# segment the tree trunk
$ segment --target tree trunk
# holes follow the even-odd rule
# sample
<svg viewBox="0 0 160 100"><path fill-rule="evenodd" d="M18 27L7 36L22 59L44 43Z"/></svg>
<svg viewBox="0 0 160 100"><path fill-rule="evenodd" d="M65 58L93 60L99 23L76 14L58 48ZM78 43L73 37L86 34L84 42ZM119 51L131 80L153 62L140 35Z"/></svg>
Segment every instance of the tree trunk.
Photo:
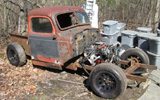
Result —
<svg viewBox="0 0 160 100"><path fill-rule="evenodd" d="M157 0L156 10L155 14L154 23L154 31L155 33L158 26L159 20L159 14L160 8L159 10L160 6L159 8L160 4L160 0Z"/></svg>
<svg viewBox="0 0 160 100"><path fill-rule="evenodd" d="M153 20L152 16L153 17L152 13L153 11L153 6L154 4L153 0L150 1L151 5L150 3L150 9L146 23L148 22L148 27L151 27L152 25L152 18Z"/></svg>
<svg viewBox="0 0 160 100"><path fill-rule="evenodd" d="M6 25L7 27L6 22L7 22L6 19L7 21L6 14L6 5L5 2L3 6L4 6L3 10L4 9L3 13L4 15L3 26L3 30L5 34L6 31Z"/></svg>
<svg viewBox="0 0 160 100"><path fill-rule="evenodd" d="M26 31L25 24L25 20L24 7L24 2L23 0L20 4L21 7L19 16L18 27L18 34L21 34L25 32Z"/></svg>

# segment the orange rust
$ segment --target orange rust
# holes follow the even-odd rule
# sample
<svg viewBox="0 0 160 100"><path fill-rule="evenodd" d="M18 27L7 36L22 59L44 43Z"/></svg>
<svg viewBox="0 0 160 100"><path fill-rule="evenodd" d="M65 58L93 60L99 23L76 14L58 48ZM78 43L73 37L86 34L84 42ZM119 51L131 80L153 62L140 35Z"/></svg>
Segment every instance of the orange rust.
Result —
<svg viewBox="0 0 160 100"><path fill-rule="evenodd" d="M70 59L72 58L72 51L71 53L72 49L72 47L71 49L68 41L67 42L63 41L60 41L59 39L59 52L61 56L60 59L62 63L66 62Z"/></svg>
<svg viewBox="0 0 160 100"><path fill-rule="evenodd" d="M76 71L79 66L80 68L80 64L78 63L72 63L65 68L70 69Z"/></svg>
<svg viewBox="0 0 160 100"><path fill-rule="evenodd" d="M91 70L89 71L93 70L93 66L84 65L86 66L84 66L87 70Z"/></svg>
<svg viewBox="0 0 160 100"><path fill-rule="evenodd" d="M131 66L133 66L137 63L139 63L138 59L134 57L131 57Z"/></svg>
<svg viewBox="0 0 160 100"><path fill-rule="evenodd" d="M28 19L28 32L31 34L33 34L41 36L55 36L55 27L53 23L51 18L50 17L37 15L38 16L30 16ZM45 18L49 20L52 26L52 34L50 33L46 33L44 34L35 32L32 30L32 26L31 19L33 18Z"/></svg>
<svg viewBox="0 0 160 100"><path fill-rule="evenodd" d="M56 59L53 58L43 57L39 55L37 57L38 60L51 63L55 63Z"/></svg>
<svg viewBox="0 0 160 100"><path fill-rule="evenodd" d="M70 10L72 9L72 12L76 12L75 11L81 12L85 12L81 7L71 6L55 6L53 7L48 7L40 8L32 10L28 13L28 19L32 16L39 16L40 15L47 16L52 19L54 17L54 18L59 14L70 12L71 12ZM57 33L61 32L57 26L57 24L54 24L56 23L52 20L53 24L55 27L55 31L56 33L54 34L59 34ZM28 24L29 23L32 21L28 20ZM57 20L56 18L55 20ZM57 36L58 38L58 35Z"/></svg>
<svg viewBox="0 0 160 100"><path fill-rule="evenodd" d="M130 74L136 70L136 69L140 67L140 64L137 64L137 63L133 65L128 68L124 71L126 74Z"/></svg>
<svg viewBox="0 0 160 100"><path fill-rule="evenodd" d="M127 65L128 65L130 61L119 60L120 64Z"/></svg>
<svg viewBox="0 0 160 100"><path fill-rule="evenodd" d="M23 48L26 54L29 56L31 55L29 44L28 39L28 35L22 35L11 33L10 32L11 37L11 41L14 42L16 42L20 44Z"/></svg>
<svg viewBox="0 0 160 100"><path fill-rule="evenodd" d="M140 64L140 67L143 68L155 70L157 70L157 66L152 65Z"/></svg>
<svg viewBox="0 0 160 100"><path fill-rule="evenodd" d="M35 9L31 10L28 14L28 17L33 16L34 14L34 16L38 15L42 15L51 17L53 14L62 13L63 11L63 13L71 11L69 10L76 11L83 11L84 13L84 11L81 7L71 6L55 6L51 7L47 7Z"/></svg>
<svg viewBox="0 0 160 100"><path fill-rule="evenodd" d="M58 64L48 63L40 61L32 60L33 65L36 65L46 67L57 69L62 70L62 66Z"/></svg>
<svg viewBox="0 0 160 100"><path fill-rule="evenodd" d="M129 79L138 81L145 82L146 82L147 79L144 77L134 75L128 74L126 74L126 77Z"/></svg>

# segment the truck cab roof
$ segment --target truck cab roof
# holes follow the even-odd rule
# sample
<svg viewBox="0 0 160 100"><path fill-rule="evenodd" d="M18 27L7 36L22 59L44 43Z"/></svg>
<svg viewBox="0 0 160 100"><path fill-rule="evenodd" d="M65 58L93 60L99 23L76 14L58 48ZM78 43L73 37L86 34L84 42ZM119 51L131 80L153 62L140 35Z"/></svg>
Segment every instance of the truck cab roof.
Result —
<svg viewBox="0 0 160 100"><path fill-rule="evenodd" d="M52 7L38 8L30 11L28 15L28 17L32 16L36 16L40 15L47 16L51 17L53 14L61 13L61 12L76 11L83 11L84 13L84 11L81 7L71 6L54 6Z"/></svg>

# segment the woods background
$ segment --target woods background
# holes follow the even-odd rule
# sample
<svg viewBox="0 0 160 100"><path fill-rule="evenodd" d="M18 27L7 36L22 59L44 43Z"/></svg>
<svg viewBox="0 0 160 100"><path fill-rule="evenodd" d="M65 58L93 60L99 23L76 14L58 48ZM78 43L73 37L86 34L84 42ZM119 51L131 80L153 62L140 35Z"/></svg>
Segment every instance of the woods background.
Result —
<svg viewBox="0 0 160 100"><path fill-rule="evenodd" d="M100 29L102 26L101 22L112 19L113 20L117 20L121 22L123 22L127 24L127 29L131 29L134 30L138 27L141 26L148 27L152 27L155 31L158 25L158 23L160 19L160 15L159 4L160 0L97 0L97 3L99 7L99 21ZM27 15L30 10L37 8L50 6L63 5L68 5L81 6L87 2L84 0L0 0L0 36L7 36L9 32L10 33L15 32L20 33L27 32Z"/></svg>

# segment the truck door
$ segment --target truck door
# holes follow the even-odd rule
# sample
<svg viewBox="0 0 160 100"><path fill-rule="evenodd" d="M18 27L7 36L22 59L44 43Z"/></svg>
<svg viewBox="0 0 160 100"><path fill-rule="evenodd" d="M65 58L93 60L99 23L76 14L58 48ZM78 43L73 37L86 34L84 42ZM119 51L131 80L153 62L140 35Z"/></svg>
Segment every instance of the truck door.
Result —
<svg viewBox="0 0 160 100"><path fill-rule="evenodd" d="M58 45L57 39L54 37L55 33L53 32L55 32L53 24L50 18L49 18L45 16L40 16L42 17L31 17L29 22L29 41L31 53L31 57L33 61L34 60L45 62L53 63L57 62L56 58L57 59L59 58Z"/></svg>

